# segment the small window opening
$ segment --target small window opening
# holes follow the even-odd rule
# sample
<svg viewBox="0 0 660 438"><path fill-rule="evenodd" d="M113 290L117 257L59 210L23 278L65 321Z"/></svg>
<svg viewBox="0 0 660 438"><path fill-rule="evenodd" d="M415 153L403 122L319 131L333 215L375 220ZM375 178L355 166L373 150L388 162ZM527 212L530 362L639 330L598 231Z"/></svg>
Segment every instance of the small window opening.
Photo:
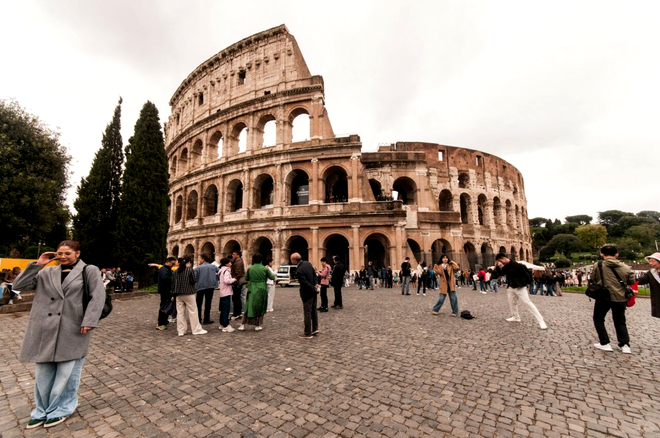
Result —
<svg viewBox="0 0 660 438"><path fill-rule="evenodd" d="M245 83L246 73L246 71L239 71L238 76L238 85L241 85Z"/></svg>
<svg viewBox="0 0 660 438"><path fill-rule="evenodd" d="M443 161L443 151L438 151L438 161Z"/></svg>
<svg viewBox="0 0 660 438"><path fill-rule="evenodd" d="M203 93L199 93L198 101L198 105L203 105L204 101L204 95Z"/></svg>
<svg viewBox="0 0 660 438"><path fill-rule="evenodd" d="M180 115L178 114L177 113L176 120L177 125L181 124L180 123Z"/></svg>
<svg viewBox="0 0 660 438"><path fill-rule="evenodd" d="M482 158L481 156L477 156L476 159L476 164L477 166L481 166L482 164Z"/></svg>
<svg viewBox="0 0 660 438"><path fill-rule="evenodd" d="M266 91L265 90L264 95L270 95L271 93L271 91Z"/></svg>

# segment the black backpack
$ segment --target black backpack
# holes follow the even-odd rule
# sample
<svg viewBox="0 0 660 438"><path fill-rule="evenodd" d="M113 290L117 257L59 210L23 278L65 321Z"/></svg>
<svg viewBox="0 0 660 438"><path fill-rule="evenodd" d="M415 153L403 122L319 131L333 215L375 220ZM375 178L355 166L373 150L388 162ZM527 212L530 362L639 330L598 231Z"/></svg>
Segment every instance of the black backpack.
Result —
<svg viewBox="0 0 660 438"><path fill-rule="evenodd" d="M83 286L83 312L85 312L88 304L91 299L89 293L86 276L86 270L89 265L84 265L82 274ZM112 299L111 295L104 291L106 296L104 305L103 309L101 313L100 320L106 317L113 311Z"/></svg>
<svg viewBox="0 0 660 438"><path fill-rule="evenodd" d="M473 319L475 318L474 315L473 315L469 312L471 311L465 310L461 312L460 317L466 319Z"/></svg>

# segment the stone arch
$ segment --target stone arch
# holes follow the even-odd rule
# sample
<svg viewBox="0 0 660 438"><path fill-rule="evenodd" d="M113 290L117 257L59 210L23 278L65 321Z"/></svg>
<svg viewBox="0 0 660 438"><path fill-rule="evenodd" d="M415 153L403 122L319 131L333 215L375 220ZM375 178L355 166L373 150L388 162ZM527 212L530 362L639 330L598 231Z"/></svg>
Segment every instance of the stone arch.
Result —
<svg viewBox="0 0 660 438"><path fill-rule="evenodd" d="M175 156L173 157L172 158L170 168L170 177L175 177L177 173L177 165L178 161L176 156Z"/></svg>
<svg viewBox="0 0 660 438"><path fill-rule="evenodd" d="M421 263L423 257L423 253L422 252L421 247L414 239L408 238L406 242L412 254L413 261L416 261L417 263ZM411 265L416 266L413 262Z"/></svg>
<svg viewBox="0 0 660 438"><path fill-rule="evenodd" d="M197 190L192 190L188 195L187 203L186 216L186 220L192 219L197 217L198 195Z"/></svg>
<svg viewBox="0 0 660 438"><path fill-rule="evenodd" d="M183 148L181 152L177 169L177 172L183 173L187 172L188 168L188 150L187 148Z"/></svg>
<svg viewBox="0 0 660 438"><path fill-rule="evenodd" d="M454 210L453 201L453 196L450 190L445 189L440 192L439 198L439 211L450 212Z"/></svg>
<svg viewBox="0 0 660 438"><path fill-rule="evenodd" d="M178 195L176 199L175 208L175 223L179 223L182 219L183 213L183 199L182 195Z"/></svg>
<svg viewBox="0 0 660 438"><path fill-rule="evenodd" d="M506 225L511 229L513 229L514 225L514 219L513 215L512 204L510 200L506 200L505 204L506 214Z"/></svg>
<svg viewBox="0 0 660 438"><path fill-rule="evenodd" d="M228 152L232 155L242 153L247 151L247 140L248 128L246 124L242 122L237 122L233 127L231 133L231 143L230 148Z"/></svg>
<svg viewBox="0 0 660 438"><path fill-rule="evenodd" d="M309 177L307 173L300 169L293 169L287 176L285 182L285 190L286 196L285 205L305 205L309 204Z"/></svg>
<svg viewBox="0 0 660 438"><path fill-rule="evenodd" d="M417 205L417 185L411 178L407 177L400 177L394 181L393 187L393 191L397 191L397 199L402 201L406 205Z"/></svg>
<svg viewBox="0 0 660 438"><path fill-rule="evenodd" d="M172 256L177 257L179 256L179 247L180 246L176 245L172 248L171 252Z"/></svg>
<svg viewBox="0 0 660 438"><path fill-rule="evenodd" d="M264 257L264 261L268 258L273 258L273 244L271 240L267 237L263 236L260 236L254 240L251 246L251 250L250 251L252 255L259 253Z"/></svg>
<svg viewBox="0 0 660 438"><path fill-rule="evenodd" d="M502 206L499 197L494 197L493 202L493 214L495 225L502 225Z"/></svg>
<svg viewBox="0 0 660 438"><path fill-rule="evenodd" d="M283 257L285 257L286 262L281 264L290 264L290 255L297 251L301 256L302 260L308 260L309 256L309 245L306 239L300 235L293 235L287 239L283 253Z"/></svg>
<svg viewBox="0 0 660 438"><path fill-rule="evenodd" d="M269 174L265 173L258 176L255 181L254 186L254 208L262 208L268 206L272 206L274 202L274 180Z"/></svg>
<svg viewBox="0 0 660 438"><path fill-rule="evenodd" d="M226 212L233 212L241 210L243 207L243 184L240 179L234 179L227 185L227 194L226 198L227 206Z"/></svg>
<svg viewBox="0 0 660 438"><path fill-rule="evenodd" d="M499 254L500 253L506 254L507 252L505 247L504 246L500 246L499 250Z"/></svg>
<svg viewBox="0 0 660 438"><path fill-rule="evenodd" d="M481 245L481 252L482 264L486 267L493 266L495 263L495 255L491 246L489 243L486 242Z"/></svg>
<svg viewBox="0 0 660 438"><path fill-rule="evenodd" d="M204 208L203 215L206 216L210 216L214 215L218 213L218 192L217 188L213 183L207 187L204 195L204 199L203 204Z"/></svg>
<svg viewBox="0 0 660 438"><path fill-rule="evenodd" d="M256 128L256 141L257 145L262 148L275 146L277 142L276 134L277 132L277 125L276 118L271 114L266 114L261 117L258 122Z"/></svg>
<svg viewBox="0 0 660 438"><path fill-rule="evenodd" d="M194 143L191 153L190 160L191 158L191 168L197 168L202 164L203 160L203 143L201 139L197 139Z"/></svg>
<svg viewBox="0 0 660 438"><path fill-rule="evenodd" d="M466 242L463 247L464 256L467 263L468 269L474 269L477 263L478 259L476 252L475 246L470 242Z"/></svg>
<svg viewBox="0 0 660 438"><path fill-rule="evenodd" d="M348 176L346 171L342 166L334 165L327 168L323 174L323 182L325 189L325 203L340 202L348 202L349 197L348 188Z"/></svg>
<svg viewBox="0 0 660 438"><path fill-rule="evenodd" d="M288 120L291 127L290 143L296 142L305 141L311 137L310 111L306 108L300 107L295 108L289 113Z"/></svg>
<svg viewBox="0 0 660 438"><path fill-rule="evenodd" d="M194 263L195 250L192 244L188 244L185 248L184 250L183 257L185 257L190 258Z"/></svg>
<svg viewBox="0 0 660 438"><path fill-rule="evenodd" d="M453 258L453 252L451 244L447 240L443 239L436 239L432 245L432 259L431 264L439 264L440 260L443 255L447 255L451 261Z"/></svg>
<svg viewBox="0 0 660 438"><path fill-rule="evenodd" d="M201 249L201 254L206 254L210 256L214 261L215 259L215 247L213 243L208 241L203 244L203 245Z"/></svg>
<svg viewBox="0 0 660 438"><path fill-rule="evenodd" d="M458 184L459 188L461 188L465 189L469 187L470 179L469 174L464 172L459 174L458 179Z"/></svg>
<svg viewBox="0 0 660 438"><path fill-rule="evenodd" d="M477 203L478 215L478 221L479 225L488 225L487 221L486 212L486 205L487 199L485 195L481 193L478 197Z"/></svg>
<svg viewBox="0 0 660 438"><path fill-rule="evenodd" d="M472 213L471 197L466 193L462 193L460 196L460 205L461 221L463 224L467 224L471 223Z"/></svg>
<svg viewBox="0 0 660 438"><path fill-rule="evenodd" d="M342 234L338 233L335 233L328 235L324 241L323 246L325 249L325 256L330 263L332 257L337 256L348 270L349 269L350 263L350 247L348 238ZM320 262L314 260L312 264L316 265Z"/></svg>
<svg viewBox="0 0 660 438"><path fill-rule="evenodd" d="M223 247L222 254L225 258L226 257L230 255L235 251L241 251L242 249L241 244L236 240L231 239L225 243Z"/></svg>
<svg viewBox="0 0 660 438"><path fill-rule="evenodd" d="M524 251L522 247L521 247L519 251L519 259L517 259L521 261L524 260Z"/></svg>
<svg viewBox="0 0 660 438"><path fill-rule="evenodd" d="M369 179L369 181L370 187L374 197L374 200L379 200L382 195L382 188L381 184L378 180L374 179Z"/></svg>
<svg viewBox="0 0 660 438"><path fill-rule="evenodd" d="M390 242L387 236L381 233L376 232L367 236L364 241L365 251L365 267L368 261L372 261L374 266L379 269L385 266L391 265L389 253Z"/></svg>
<svg viewBox="0 0 660 438"><path fill-rule="evenodd" d="M526 251L526 259L524 260L531 261L532 261L531 257L530 256L530 252L528 248Z"/></svg>
<svg viewBox="0 0 660 438"><path fill-rule="evenodd" d="M209 142L209 156L215 158L213 159L222 157L223 151L224 141L223 134L219 131L215 131L212 135ZM217 156L213 157L211 151L213 150L217 151Z"/></svg>
<svg viewBox="0 0 660 438"><path fill-rule="evenodd" d="M513 261L514 260L517 258L517 251L514 245L512 245L510 249L510 257Z"/></svg>

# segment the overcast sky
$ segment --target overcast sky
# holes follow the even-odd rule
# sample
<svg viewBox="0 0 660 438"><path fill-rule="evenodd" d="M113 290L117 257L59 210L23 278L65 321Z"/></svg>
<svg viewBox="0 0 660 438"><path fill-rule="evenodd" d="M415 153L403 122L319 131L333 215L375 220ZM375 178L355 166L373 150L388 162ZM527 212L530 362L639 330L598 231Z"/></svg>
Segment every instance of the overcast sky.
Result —
<svg viewBox="0 0 660 438"><path fill-rule="evenodd" d="M163 123L170 116L169 99L186 76L202 62L236 41L283 23L298 41L311 73L325 77L326 105L335 134L358 133L366 150L374 150L380 142L425 141L481 150L501 157L516 166L524 176L530 218L538 216L556 218L613 209L635 212L660 209L658 190L660 105L660 2L580 1L316 1L78 0L0 1L0 39L3 43L0 73L0 99L12 98L61 133L61 139L74 156L70 205L81 177L86 175L120 94L123 98L122 133L126 145L141 108L148 99L157 105Z"/></svg>

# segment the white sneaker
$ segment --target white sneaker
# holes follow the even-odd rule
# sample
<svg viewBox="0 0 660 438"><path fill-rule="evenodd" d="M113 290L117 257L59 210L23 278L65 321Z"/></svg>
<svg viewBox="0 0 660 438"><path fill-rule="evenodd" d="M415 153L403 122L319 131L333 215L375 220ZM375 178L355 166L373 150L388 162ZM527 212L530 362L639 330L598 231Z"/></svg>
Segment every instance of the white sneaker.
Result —
<svg viewBox="0 0 660 438"><path fill-rule="evenodd" d="M16 298L18 300L23 300L22 296L21 295L17 295Z"/></svg>
<svg viewBox="0 0 660 438"><path fill-rule="evenodd" d="M545 322L541 322L539 325L541 330L545 330L549 328L548 327L546 323Z"/></svg>
<svg viewBox="0 0 660 438"><path fill-rule="evenodd" d="M230 333L235 331L235 329L230 325L226 326L228 327L222 328L222 330L223 332Z"/></svg>
<svg viewBox="0 0 660 438"><path fill-rule="evenodd" d="M200 332L194 333L192 334L195 335L201 335L209 333L205 330L203 328Z"/></svg>
<svg viewBox="0 0 660 438"><path fill-rule="evenodd" d="M487 292L483 291L482 290L481 294L487 294Z"/></svg>
<svg viewBox="0 0 660 438"><path fill-rule="evenodd" d="M238 328L239 331L244 331L245 329L244 325L242 323Z"/></svg>
<svg viewBox="0 0 660 438"><path fill-rule="evenodd" d="M622 353L627 354L631 354L631 350L629 345L625 345L621 347L621 349Z"/></svg>
<svg viewBox="0 0 660 438"><path fill-rule="evenodd" d="M505 319L507 320L505 321L512 322L521 322L521 319L518 317L513 316Z"/></svg>
<svg viewBox="0 0 660 438"><path fill-rule="evenodd" d="M599 343L594 343L594 347L601 350L608 352L613 352L613 350L610 344L602 345Z"/></svg>
<svg viewBox="0 0 660 438"><path fill-rule="evenodd" d="M259 331L263 330L263 327L259 326L257 326L256 328L255 326L255 331Z"/></svg>

